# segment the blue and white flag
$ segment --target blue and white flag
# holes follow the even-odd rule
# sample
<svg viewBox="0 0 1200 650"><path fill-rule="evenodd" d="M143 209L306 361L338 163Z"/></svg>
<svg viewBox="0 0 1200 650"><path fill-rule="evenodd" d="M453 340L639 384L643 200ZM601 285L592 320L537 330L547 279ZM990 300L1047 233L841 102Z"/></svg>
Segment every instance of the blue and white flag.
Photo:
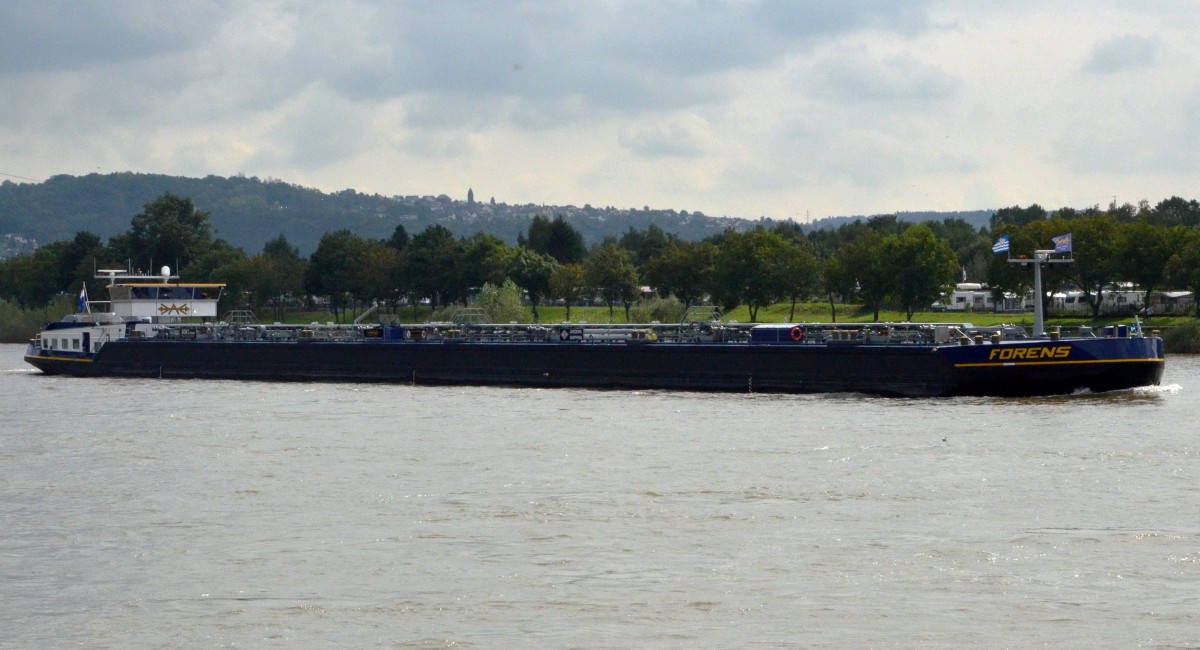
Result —
<svg viewBox="0 0 1200 650"><path fill-rule="evenodd" d="M84 313L87 309L87 305L88 299L87 294L86 283L83 283L79 296L78 303L78 313Z"/></svg>
<svg viewBox="0 0 1200 650"><path fill-rule="evenodd" d="M1009 235L1003 235L997 239L992 248L992 252L996 254L1009 251Z"/></svg>
<svg viewBox="0 0 1200 650"><path fill-rule="evenodd" d="M1055 245L1054 253L1067 253L1072 252L1072 244L1071 233L1062 235L1051 238Z"/></svg>

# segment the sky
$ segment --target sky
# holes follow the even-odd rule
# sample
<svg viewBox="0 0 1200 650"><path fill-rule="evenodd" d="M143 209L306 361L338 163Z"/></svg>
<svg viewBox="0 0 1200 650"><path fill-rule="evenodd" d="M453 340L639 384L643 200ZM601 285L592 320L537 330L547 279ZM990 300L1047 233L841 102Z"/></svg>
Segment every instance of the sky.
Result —
<svg viewBox="0 0 1200 650"><path fill-rule="evenodd" d="M42 181L51 176L129 171L198 177L242 174L331 191L348 189L385 195L440 195L502 202L699 211L712 216L806 219L912 211L982 210L1037 203L1047 209L1199 198L1195 183L1200 166L1200 5L1163 0L1113 1L736 0L248 1L7 0L0 4L0 181Z"/></svg>

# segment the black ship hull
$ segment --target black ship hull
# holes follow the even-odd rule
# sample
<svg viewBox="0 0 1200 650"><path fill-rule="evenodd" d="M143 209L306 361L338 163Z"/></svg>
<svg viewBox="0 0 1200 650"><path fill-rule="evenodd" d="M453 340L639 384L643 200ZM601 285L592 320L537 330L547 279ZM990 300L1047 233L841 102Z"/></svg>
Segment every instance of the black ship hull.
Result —
<svg viewBox="0 0 1200 650"><path fill-rule="evenodd" d="M93 357L31 353L26 360L46 373L85 376L412 383L807 393L853 392L910 397L966 395L1032 395L1063 394L1081 390L1105 391L1158 384L1164 368L1160 338L1126 338L1122 339L1083 339L1059 342L1035 341L1013 346L841 345L772 345L639 342L592 344L542 342L396 341L315 342L129 340L109 342ZM996 357L996 349L1024 350L1019 359Z"/></svg>

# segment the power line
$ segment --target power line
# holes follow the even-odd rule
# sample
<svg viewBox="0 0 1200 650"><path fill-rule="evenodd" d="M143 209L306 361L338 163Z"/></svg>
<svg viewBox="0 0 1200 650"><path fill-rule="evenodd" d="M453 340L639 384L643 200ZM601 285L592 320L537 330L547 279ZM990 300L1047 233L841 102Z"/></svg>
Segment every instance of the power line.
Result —
<svg viewBox="0 0 1200 650"><path fill-rule="evenodd" d="M40 180L3 172L0 172L0 176L5 176L22 180L38 183L42 182Z"/></svg>

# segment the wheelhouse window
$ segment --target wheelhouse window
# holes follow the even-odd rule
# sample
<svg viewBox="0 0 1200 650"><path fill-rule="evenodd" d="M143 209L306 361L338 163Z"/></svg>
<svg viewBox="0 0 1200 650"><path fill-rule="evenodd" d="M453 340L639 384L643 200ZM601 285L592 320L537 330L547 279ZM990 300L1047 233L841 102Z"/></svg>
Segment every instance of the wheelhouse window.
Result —
<svg viewBox="0 0 1200 650"><path fill-rule="evenodd" d="M192 300L192 287L163 287L159 289L159 299L164 300Z"/></svg>

